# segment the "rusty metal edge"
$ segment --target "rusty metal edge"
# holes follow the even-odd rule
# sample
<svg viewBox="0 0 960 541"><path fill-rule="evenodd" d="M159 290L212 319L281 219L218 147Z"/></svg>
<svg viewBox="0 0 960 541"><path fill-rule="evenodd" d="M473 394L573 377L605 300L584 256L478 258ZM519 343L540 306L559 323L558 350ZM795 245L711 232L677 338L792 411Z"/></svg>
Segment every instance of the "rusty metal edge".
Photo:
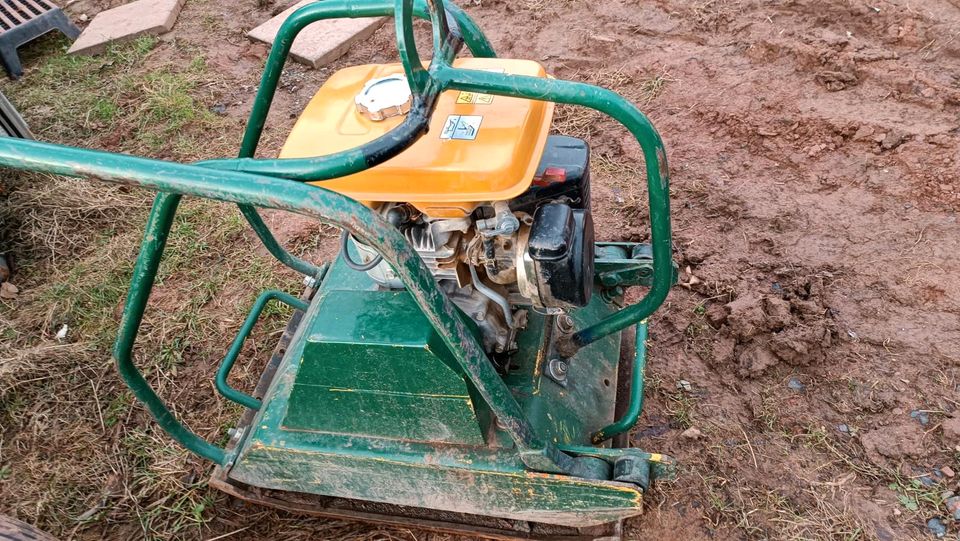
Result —
<svg viewBox="0 0 960 541"><path fill-rule="evenodd" d="M495 540L550 541L620 541L622 537L622 522L609 523L600 530L593 528L591 533L580 533L572 528L567 529L570 533L557 533L559 527L546 525L551 530L540 532L523 530L537 528L538 524L490 517L446 512L436 514L445 517L463 518L463 522L409 516L404 514L403 506L385 505L379 506L385 509L396 510L399 514L377 513L337 507L344 504L349 505L356 501L348 499L269 490L252 487L228 478L223 468L217 466L208 484L224 493L251 503L302 515L385 525L396 527L409 527L432 532L477 536ZM485 519L501 523L516 524L518 529L511 530L475 524ZM430 509L416 508L421 515L433 515Z"/></svg>

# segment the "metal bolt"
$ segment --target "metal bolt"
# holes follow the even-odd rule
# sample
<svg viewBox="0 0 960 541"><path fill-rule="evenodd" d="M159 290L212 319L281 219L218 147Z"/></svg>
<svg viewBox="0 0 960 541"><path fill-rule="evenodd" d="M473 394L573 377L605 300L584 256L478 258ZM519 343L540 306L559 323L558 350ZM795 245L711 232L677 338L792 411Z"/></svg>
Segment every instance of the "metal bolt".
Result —
<svg viewBox="0 0 960 541"><path fill-rule="evenodd" d="M561 359L551 359L549 362L547 367L548 375L555 380L559 381L563 381L567 378L568 367L567 362Z"/></svg>
<svg viewBox="0 0 960 541"><path fill-rule="evenodd" d="M564 333L571 333L574 329L574 322L572 318L567 314L562 314L557 317L556 323L559 330Z"/></svg>
<svg viewBox="0 0 960 541"><path fill-rule="evenodd" d="M304 277L303 283L305 287L309 288L313 288L316 286L317 282L316 278L308 275Z"/></svg>

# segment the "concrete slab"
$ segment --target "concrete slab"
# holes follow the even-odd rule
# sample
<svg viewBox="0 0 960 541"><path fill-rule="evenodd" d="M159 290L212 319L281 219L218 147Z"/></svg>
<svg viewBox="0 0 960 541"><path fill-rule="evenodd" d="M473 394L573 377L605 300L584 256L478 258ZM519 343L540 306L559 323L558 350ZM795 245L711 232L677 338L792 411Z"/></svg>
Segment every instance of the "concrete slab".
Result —
<svg viewBox="0 0 960 541"><path fill-rule="evenodd" d="M98 13L69 49L67 53L93 55L103 52L110 43L129 41L143 35L155 35L167 32L173 28L185 0L138 0L127 4Z"/></svg>
<svg viewBox="0 0 960 541"><path fill-rule="evenodd" d="M370 36L382 25L386 18L381 18L341 19L331 19L315 22L302 30L292 45L290 55L298 62L316 68L332 62L344 54L353 44ZM281 25L295 10L316 0L303 0L247 33L249 38L272 45Z"/></svg>

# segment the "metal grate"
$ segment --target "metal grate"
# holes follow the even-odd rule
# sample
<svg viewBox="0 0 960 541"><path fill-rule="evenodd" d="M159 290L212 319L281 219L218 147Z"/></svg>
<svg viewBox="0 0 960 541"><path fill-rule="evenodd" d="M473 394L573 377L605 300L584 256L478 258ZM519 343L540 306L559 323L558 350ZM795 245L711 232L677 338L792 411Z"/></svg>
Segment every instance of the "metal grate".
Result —
<svg viewBox="0 0 960 541"><path fill-rule="evenodd" d="M17 52L18 47L52 30L58 30L72 40L77 38L80 32L78 28L72 24L60 8L50 0L0 0L0 60L11 77L15 79L22 75L22 69Z"/></svg>
<svg viewBox="0 0 960 541"><path fill-rule="evenodd" d="M56 6L44 0L0 0L0 31L6 31L25 23L33 19L42 14L57 8Z"/></svg>

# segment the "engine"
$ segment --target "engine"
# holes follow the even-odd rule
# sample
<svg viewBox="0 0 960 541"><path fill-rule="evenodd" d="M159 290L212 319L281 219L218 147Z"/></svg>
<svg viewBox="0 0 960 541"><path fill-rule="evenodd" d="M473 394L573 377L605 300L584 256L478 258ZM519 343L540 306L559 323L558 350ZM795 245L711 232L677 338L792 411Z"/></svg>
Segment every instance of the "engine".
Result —
<svg viewBox="0 0 960 541"><path fill-rule="evenodd" d="M594 269L594 231L590 208L589 149L583 140L564 136L549 136L530 189L508 201L491 201L478 206L469 216L457 218L431 218L407 203L383 203L377 210L385 219L398 228L422 258L442 289L478 327L484 347L489 354L507 354L516 349L516 333L525 327L527 309L555 315L585 305L591 300ZM390 266L378 260L377 253L362 244L354 243L356 259L351 265L365 271L384 288L403 288Z"/></svg>

